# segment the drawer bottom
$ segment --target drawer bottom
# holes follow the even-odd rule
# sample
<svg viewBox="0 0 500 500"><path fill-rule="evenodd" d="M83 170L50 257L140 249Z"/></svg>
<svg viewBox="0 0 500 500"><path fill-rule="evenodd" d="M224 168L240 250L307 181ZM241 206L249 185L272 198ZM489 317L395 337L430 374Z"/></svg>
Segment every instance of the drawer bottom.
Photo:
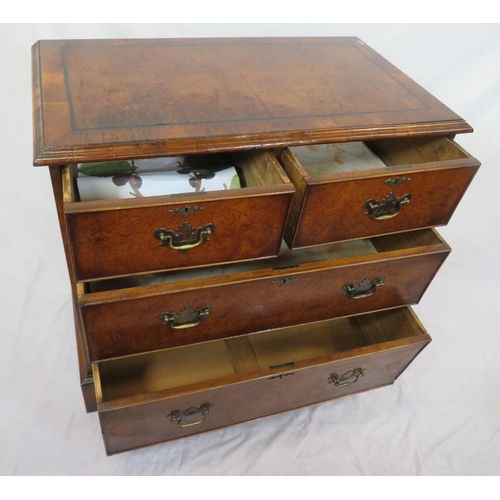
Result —
<svg viewBox="0 0 500 500"><path fill-rule="evenodd" d="M107 453L112 454L187 436L283 412L391 384L431 340L410 308L404 307L391 310L271 331L220 341L95 362L93 366L98 411Z"/></svg>

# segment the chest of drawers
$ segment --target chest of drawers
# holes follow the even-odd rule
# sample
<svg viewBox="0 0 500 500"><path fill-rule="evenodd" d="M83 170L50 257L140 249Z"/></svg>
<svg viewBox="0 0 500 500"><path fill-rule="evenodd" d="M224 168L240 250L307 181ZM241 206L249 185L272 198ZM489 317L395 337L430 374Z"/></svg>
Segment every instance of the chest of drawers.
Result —
<svg viewBox="0 0 500 500"><path fill-rule="evenodd" d="M322 38L94 40L42 41L33 46L34 165L49 167L71 281L81 382L87 412L98 411L107 453L111 454L251 420L391 384L431 340L409 306L418 302L451 249L433 227L447 224L480 164L454 140L456 135L473 129L462 119L357 38ZM82 201L78 187L79 165L193 155L200 161L222 154L239 170L241 188L142 197L136 188L134 198Z"/></svg>

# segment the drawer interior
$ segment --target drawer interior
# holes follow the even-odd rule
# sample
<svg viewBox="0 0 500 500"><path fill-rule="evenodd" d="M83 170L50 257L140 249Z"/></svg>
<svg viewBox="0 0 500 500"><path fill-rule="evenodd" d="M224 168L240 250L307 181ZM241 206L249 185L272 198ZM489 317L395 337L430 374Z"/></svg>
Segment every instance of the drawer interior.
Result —
<svg viewBox="0 0 500 500"><path fill-rule="evenodd" d="M390 347L393 341L422 337L426 332L409 307L380 312L281 329L230 339L101 361L93 364L98 381L98 402L107 402L133 396L202 383L213 384L216 379L223 379L228 383L238 374L252 374L256 377L317 365L366 353L358 350L372 346L378 351Z"/></svg>
<svg viewBox="0 0 500 500"><path fill-rule="evenodd" d="M232 194L243 195L252 188L266 186L275 186L291 183L273 153L269 151L252 151L243 153L228 153L223 155L231 165L235 167L239 177L241 188L210 191L212 193L232 192ZM80 195L77 180L79 174L77 164L67 165L63 172L63 190L64 202L81 202ZM176 193L172 194L167 192L159 196L166 197L165 201L173 200L177 202L182 201L183 196L192 201L197 194L203 195L207 193L201 187L201 193L197 193L193 187L189 187L188 180L194 180L193 174L185 175L187 188L185 193ZM149 197L140 195L140 188L132 198L123 198L119 201L126 203L135 199L143 200ZM202 165L204 158L208 158L212 155L202 155L198 159L197 165ZM124 190L132 192L132 184L129 180L130 185ZM110 176L104 180L111 182L115 177ZM97 199L82 202L89 203ZM161 173L160 169L155 173ZM135 174L140 177L141 173Z"/></svg>
<svg viewBox="0 0 500 500"><path fill-rule="evenodd" d="M469 158L469 155L453 141L446 137L439 137L432 136L426 137L378 140L366 143L384 163L387 167L406 165L414 165L452 160L459 160Z"/></svg>
<svg viewBox="0 0 500 500"><path fill-rule="evenodd" d="M451 160L460 160L470 157L456 143L446 137L425 137L394 139L388 139L366 142L357 142L290 147L289 149L293 155L303 175L309 176L368 170L407 165L414 165Z"/></svg>
<svg viewBox="0 0 500 500"><path fill-rule="evenodd" d="M434 229L425 229L410 232L351 241L304 249L290 250L284 243L279 254L276 258L239 263L200 269L196 269L147 274L95 281L85 284L85 293L94 293L145 286L184 282L200 279L216 279L226 275L242 273L246 274L263 270L274 270L298 268L302 265L384 253L402 250L414 250L425 247L441 245L445 243Z"/></svg>

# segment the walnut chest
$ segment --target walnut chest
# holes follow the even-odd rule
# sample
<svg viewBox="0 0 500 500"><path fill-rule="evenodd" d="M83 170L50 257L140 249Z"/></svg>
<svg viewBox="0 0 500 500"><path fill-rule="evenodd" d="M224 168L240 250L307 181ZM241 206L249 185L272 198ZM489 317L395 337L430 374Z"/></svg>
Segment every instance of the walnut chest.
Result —
<svg viewBox="0 0 500 500"><path fill-rule="evenodd" d="M337 38L291 38L84 40L39 41L33 47L34 166L49 166L71 282L81 384L87 412L97 410L108 455L187 436L392 384L431 339L409 306L418 303L451 249L433 227L447 224L480 165L456 140L456 134L471 132L471 126L356 37ZM89 196L83 182L113 190L114 195L102 195L96 186ZM231 181L207 188L231 168ZM146 191L151 185L164 191Z"/></svg>

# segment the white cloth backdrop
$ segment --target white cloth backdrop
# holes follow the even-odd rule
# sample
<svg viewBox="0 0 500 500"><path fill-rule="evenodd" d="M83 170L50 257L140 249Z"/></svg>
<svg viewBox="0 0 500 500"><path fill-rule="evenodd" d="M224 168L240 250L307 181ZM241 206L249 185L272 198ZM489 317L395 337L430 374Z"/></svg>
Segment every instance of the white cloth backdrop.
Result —
<svg viewBox="0 0 500 500"><path fill-rule="evenodd" d="M500 27L496 25L300 25L296 24L238 25L62 25L0 25L1 170L0 225L0 315L0 475L352 475L497 475L500 470L500 333L497 308L500 297L498 195L500 183ZM30 46L39 39L228 36L358 36L473 125L476 133L459 137L460 144L484 163L448 227L439 230L454 250L415 310L434 340L393 386L199 436L106 458L96 413L86 414L80 392L68 277L47 168L32 168L31 71Z"/></svg>

